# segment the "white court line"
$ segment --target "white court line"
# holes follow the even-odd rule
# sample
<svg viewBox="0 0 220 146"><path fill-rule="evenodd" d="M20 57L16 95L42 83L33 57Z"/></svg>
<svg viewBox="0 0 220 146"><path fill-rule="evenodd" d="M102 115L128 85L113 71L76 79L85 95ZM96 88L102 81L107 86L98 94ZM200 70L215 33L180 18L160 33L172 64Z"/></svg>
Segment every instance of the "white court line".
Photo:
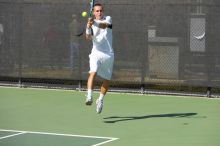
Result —
<svg viewBox="0 0 220 146"><path fill-rule="evenodd" d="M93 145L91 146L99 146L104 144L107 143L111 142L118 139L119 138L113 138L107 141L103 142Z"/></svg>
<svg viewBox="0 0 220 146"><path fill-rule="evenodd" d="M109 140L96 144L91 146L99 146L103 144L111 142L118 139L119 138L109 137L94 136L82 135L77 135L67 134L55 133L39 132L30 131L26 131L12 130L0 129L0 131L11 132L19 132L19 133L7 136L6 135L5 138L27 133L34 134L39 134L59 136L63 136L76 137L90 138L103 139L107 139ZM5 137L3 137L1 138L0 139L3 139Z"/></svg>
<svg viewBox="0 0 220 146"><path fill-rule="evenodd" d="M15 136L27 133L28 132L22 132L18 133L6 136L2 137L0 137L0 140L3 139ZM0 131L1 131L1 130L0 129Z"/></svg>

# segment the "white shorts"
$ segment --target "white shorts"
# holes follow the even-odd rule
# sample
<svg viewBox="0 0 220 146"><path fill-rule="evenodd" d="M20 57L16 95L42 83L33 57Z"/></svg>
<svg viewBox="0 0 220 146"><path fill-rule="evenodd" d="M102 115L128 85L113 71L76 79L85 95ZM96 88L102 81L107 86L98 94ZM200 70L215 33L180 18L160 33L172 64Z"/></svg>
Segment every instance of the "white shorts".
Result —
<svg viewBox="0 0 220 146"><path fill-rule="evenodd" d="M105 79L110 80L112 76L113 67L114 59L114 54L106 54L102 52L96 51L92 52L89 56L90 60L90 69L89 73L94 72L96 72L100 77Z"/></svg>

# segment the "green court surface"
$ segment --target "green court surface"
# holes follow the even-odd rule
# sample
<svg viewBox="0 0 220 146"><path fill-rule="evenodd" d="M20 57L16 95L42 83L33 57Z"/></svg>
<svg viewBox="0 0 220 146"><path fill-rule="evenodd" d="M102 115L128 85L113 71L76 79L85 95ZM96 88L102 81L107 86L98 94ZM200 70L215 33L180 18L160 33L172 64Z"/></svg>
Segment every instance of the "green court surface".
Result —
<svg viewBox="0 0 220 146"><path fill-rule="evenodd" d="M86 92L82 92L67 90L63 90L16 88L12 88L0 87L0 146L97 146L101 145L106 146L193 146L220 146L219 134L220 126L220 99L214 99L194 97L185 97L154 95L123 94L113 93L108 93L105 98L103 113L97 115L95 109L95 103L91 106L85 106L84 102ZM94 102L99 93L94 93Z"/></svg>

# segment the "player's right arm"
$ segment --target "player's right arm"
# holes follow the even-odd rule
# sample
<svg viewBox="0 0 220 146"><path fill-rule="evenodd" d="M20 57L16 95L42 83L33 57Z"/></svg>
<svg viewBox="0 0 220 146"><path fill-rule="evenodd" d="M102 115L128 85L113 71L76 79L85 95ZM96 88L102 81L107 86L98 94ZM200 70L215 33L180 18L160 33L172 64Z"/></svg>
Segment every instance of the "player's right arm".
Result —
<svg viewBox="0 0 220 146"><path fill-rule="evenodd" d="M86 30L86 39L88 40L92 40L92 26L94 22L95 21L91 18L88 18L88 20Z"/></svg>

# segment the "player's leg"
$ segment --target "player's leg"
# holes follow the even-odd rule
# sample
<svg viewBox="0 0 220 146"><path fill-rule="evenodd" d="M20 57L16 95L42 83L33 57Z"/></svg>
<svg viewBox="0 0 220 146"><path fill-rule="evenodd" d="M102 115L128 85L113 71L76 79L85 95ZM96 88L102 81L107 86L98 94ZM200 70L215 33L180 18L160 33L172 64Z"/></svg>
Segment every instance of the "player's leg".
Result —
<svg viewBox="0 0 220 146"><path fill-rule="evenodd" d="M96 76L96 72L91 72L89 75L89 77L87 83L87 88L89 89L93 89L94 85L94 80Z"/></svg>
<svg viewBox="0 0 220 146"><path fill-rule="evenodd" d="M87 95L85 104L87 105L91 105L93 101L92 96L93 89L94 85L94 80L96 76L96 72L91 72L89 75L87 83Z"/></svg>
<svg viewBox="0 0 220 146"><path fill-rule="evenodd" d="M102 111L103 105L104 97L106 94L109 88L109 80L104 80L101 87L100 92L99 98L96 100L96 109L97 113L101 113Z"/></svg>
<svg viewBox="0 0 220 146"><path fill-rule="evenodd" d="M100 95L96 102L96 109L97 113L101 113L103 108L103 105L104 97L106 94L109 88L109 84L112 74L114 58L114 56L110 55L106 54L108 55L104 54L106 55L103 55L102 61L103 61L98 72L98 76L99 74L104 80L101 87Z"/></svg>
<svg viewBox="0 0 220 146"><path fill-rule="evenodd" d="M90 61L89 59L90 68L89 75L87 83L87 87L88 91L86 99L86 105L91 105L93 101L92 96L93 88L94 84L94 80L96 76L98 68L99 68L99 57L96 53L92 53L89 55Z"/></svg>
<svg viewBox="0 0 220 146"><path fill-rule="evenodd" d="M109 88L109 80L104 80L101 87L100 92L100 99L103 99L104 96L107 92ZM103 96L103 97L102 98L102 96Z"/></svg>

